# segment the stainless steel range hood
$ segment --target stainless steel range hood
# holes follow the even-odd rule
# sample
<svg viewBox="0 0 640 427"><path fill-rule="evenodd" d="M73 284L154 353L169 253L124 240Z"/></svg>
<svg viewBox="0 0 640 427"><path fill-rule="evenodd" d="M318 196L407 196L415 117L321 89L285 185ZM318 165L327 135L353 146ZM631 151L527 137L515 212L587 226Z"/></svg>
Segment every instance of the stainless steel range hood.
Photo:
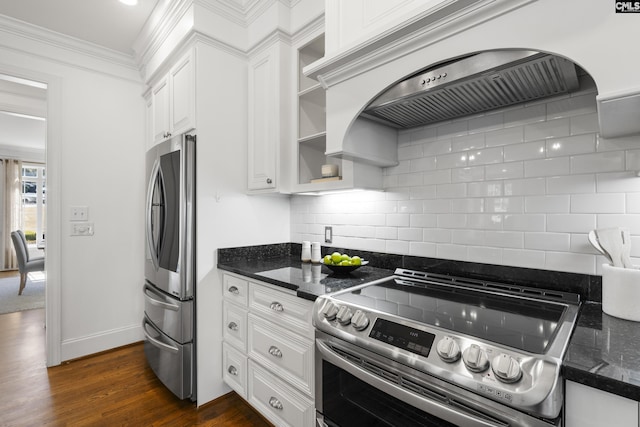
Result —
<svg viewBox="0 0 640 427"><path fill-rule="evenodd" d="M367 106L362 115L398 128L410 128L486 111L528 101L570 92L577 89L579 85L576 67L572 62L556 56L533 51L512 51L505 50L483 52L434 67L411 77L391 87Z"/></svg>

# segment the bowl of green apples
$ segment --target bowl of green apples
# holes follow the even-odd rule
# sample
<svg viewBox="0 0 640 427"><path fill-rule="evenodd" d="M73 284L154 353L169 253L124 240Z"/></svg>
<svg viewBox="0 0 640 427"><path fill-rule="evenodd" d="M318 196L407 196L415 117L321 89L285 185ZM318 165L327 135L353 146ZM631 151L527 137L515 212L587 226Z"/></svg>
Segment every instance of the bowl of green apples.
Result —
<svg viewBox="0 0 640 427"><path fill-rule="evenodd" d="M360 267L368 264L368 261L363 260L360 256L349 256L347 253L343 254L339 252L333 252L332 254L328 254L322 259L322 263L337 274L348 274Z"/></svg>

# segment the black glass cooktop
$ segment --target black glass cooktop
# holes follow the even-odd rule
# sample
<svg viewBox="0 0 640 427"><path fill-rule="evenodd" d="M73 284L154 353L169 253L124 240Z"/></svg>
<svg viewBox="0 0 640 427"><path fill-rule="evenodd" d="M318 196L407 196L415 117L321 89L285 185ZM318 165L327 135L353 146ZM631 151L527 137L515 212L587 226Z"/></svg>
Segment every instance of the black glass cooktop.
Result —
<svg viewBox="0 0 640 427"><path fill-rule="evenodd" d="M438 327L533 353L542 354L546 351L553 338L565 310L565 306L557 303L500 295L428 282L420 282L416 284L399 279L391 279L387 281L335 296L336 299Z"/></svg>

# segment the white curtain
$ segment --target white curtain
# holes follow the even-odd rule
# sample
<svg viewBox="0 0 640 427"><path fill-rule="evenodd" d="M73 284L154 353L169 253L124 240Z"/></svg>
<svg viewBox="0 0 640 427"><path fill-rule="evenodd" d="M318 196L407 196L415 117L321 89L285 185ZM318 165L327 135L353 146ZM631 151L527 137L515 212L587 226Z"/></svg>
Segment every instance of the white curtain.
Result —
<svg viewBox="0 0 640 427"><path fill-rule="evenodd" d="M7 159L0 159L2 170L3 191L2 206L3 219L2 224L2 239L3 269L10 270L18 268L15 252L11 239L11 232L21 228L21 216L22 202L21 198L22 190L21 186L22 164L21 160Z"/></svg>

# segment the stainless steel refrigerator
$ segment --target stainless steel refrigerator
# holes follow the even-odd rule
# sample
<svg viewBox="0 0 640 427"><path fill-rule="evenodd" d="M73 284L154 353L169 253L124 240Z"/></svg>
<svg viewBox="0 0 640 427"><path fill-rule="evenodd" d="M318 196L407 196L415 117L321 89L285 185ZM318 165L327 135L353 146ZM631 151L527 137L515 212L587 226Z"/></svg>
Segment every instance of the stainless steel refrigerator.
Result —
<svg viewBox="0 0 640 427"><path fill-rule="evenodd" d="M146 201L146 249L144 294L145 308L143 323L145 355L150 366L164 385L181 399L196 400L195 275L195 136L184 134L157 145L147 152L146 163L148 186Z"/></svg>

